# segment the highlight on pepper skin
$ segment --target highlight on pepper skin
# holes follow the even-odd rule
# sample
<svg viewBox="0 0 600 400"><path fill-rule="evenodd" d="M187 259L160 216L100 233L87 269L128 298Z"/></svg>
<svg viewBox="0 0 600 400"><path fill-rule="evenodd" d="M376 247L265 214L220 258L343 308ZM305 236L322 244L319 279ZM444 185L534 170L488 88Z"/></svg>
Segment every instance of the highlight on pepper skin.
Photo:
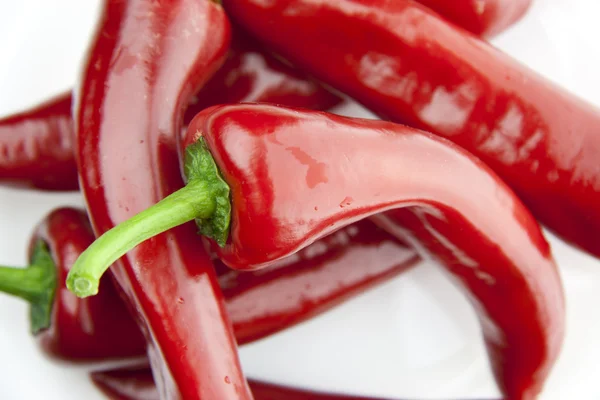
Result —
<svg viewBox="0 0 600 400"><path fill-rule="evenodd" d="M600 258L599 170L595 158L600 152L600 112L487 44L484 40L515 25L531 5L531 0L346 0L334 2L315 0L169 0L104 0L75 88L27 110L0 119L0 184L52 191L81 190L87 209L60 208L47 215L32 234L27 268L0 266L0 290L29 302L32 334L43 353L54 360L93 367L92 382L111 398L135 400L268 399L371 400L375 398L321 392L247 379L239 361L238 346L263 339L322 313L372 287L392 279L427 257L437 263L475 308L495 382L506 399L536 400L561 353L565 331L565 296L553 255L538 223L543 223L572 245ZM383 120L349 118L323 112L352 101L359 101Z"/></svg>
<svg viewBox="0 0 600 400"><path fill-rule="evenodd" d="M485 162L515 191L537 219L564 240L600 259L600 206L600 171L597 160L600 149L600 109L577 97L473 35L442 19L434 12L411 0L354 0L336 1L291 0L283 2L262 2L251 0L223 0L224 6L233 20L260 39L267 47L326 84L350 96L384 119L393 121L431 132L454 142Z"/></svg>
<svg viewBox="0 0 600 400"><path fill-rule="evenodd" d="M452 143L425 132L389 122L342 117L331 114L264 104L242 104L211 107L198 114L191 122L184 142L186 186L100 236L78 259L68 277L67 286L79 296L94 295L99 278L114 261L138 244L175 226L195 220L201 233L215 244L213 250L224 263L233 269L252 270L262 268L291 255L318 239L357 220L370 216L387 231L404 239L407 234L417 241L422 251L437 260L453 277L469 298L475 299L491 361L498 383L507 397L530 398L540 391L560 351L564 333L564 304L562 284L548 246L536 221L515 195L486 165ZM420 171L418 182L413 175L402 171ZM308 199L300 204L290 201L299 198ZM528 347L528 353L514 350ZM331 202L334 195L342 202Z"/></svg>
<svg viewBox="0 0 600 400"><path fill-rule="evenodd" d="M145 365L146 343L139 329L122 302L108 276L102 280L100 295L89 299L77 299L65 286L65 279L75 260L95 239L84 210L63 207L52 211L37 226L30 242L30 265L26 268L0 267L0 291L22 298L30 303L30 314L31 330L43 353L55 360L91 366L105 365L108 361L114 367L121 365Z"/></svg>

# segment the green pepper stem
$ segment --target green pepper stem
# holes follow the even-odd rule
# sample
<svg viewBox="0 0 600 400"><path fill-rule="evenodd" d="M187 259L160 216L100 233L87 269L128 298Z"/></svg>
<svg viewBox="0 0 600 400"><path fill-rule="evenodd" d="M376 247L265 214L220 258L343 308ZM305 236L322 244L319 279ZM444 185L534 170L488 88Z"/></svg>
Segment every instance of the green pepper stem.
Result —
<svg viewBox="0 0 600 400"><path fill-rule="evenodd" d="M79 297L85 297L97 294L100 278L113 263L137 245L150 238L189 221L196 220L202 233L215 239L220 245L224 245L227 235L230 215L229 188L221 178L214 162L203 140L201 140L186 149L185 169L188 182L186 186L166 197L159 202L106 232L82 253L67 276L67 288Z"/></svg>
<svg viewBox="0 0 600 400"><path fill-rule="evenodd" d="M56 288L56 267L45 243L41 240L36 243L32 256L31 263L27 268L18 268L14 267L0 266L0 291L23 299L29 302L31 307L30 311L31 329L34 334L40 330L49 327L50 323L52 305Z"/></svg>

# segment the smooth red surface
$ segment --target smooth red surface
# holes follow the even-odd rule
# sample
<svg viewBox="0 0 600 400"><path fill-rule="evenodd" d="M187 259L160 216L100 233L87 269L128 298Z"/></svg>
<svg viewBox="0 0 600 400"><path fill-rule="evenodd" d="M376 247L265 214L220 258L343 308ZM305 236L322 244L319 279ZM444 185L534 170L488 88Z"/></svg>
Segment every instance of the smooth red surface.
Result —
<svg viewBox="0 0 600 400"><path fill-rule="evenodd" d="M200 134L204 137L224 178L230 187L233 208L230 238L226 247L214 249L224 263L238 269L260 268L297 251L324 235L360 219L377 214L376 220L389 231L401 237L409 236L429 255L438 260L473 302L480 318L486 343L500 386L510 399L531 399L538 393L560 350L564 333L564 302L561 282L547 244L535 220L504 183L481 162L450 142L428 133L390 122L347 118L321 112L313 112L266 105L215 106L199 114L190 124L186 144L193 142Z"/></svg>
<svg viewBox="0 0 600 400"><path fill-rule="evenodd" d="M520 20L531 5L532 0L416 0L421 4L425 5L455 24L464 28L478 35L489 37L501 32L515 23Z"/></svg>
<svg viewBox="0 0 600 400"><path fill-rule="evenodd" d="M367 219L345 227L338 231L313 243L305 248L265 269L245 272L230 270L218 277L226 300L226 308L232 323L238 344L244 344L270 335L324 312L378 284L391 279L420 261L418 254ZM214 261L219 270L225 271L226 266L218 267L220 262Z"/></svg>
<svg viewBox="0 0 600 400"><path fill-rule="evenodd" d="M48 190L73 190L78 188L78 180L72 140L73 132L73 124L71 116L71 94L70 91L32 109L0 120L0 180L19 185L25 185ZM341 103L342 99L266 52L256 43L246 37L244 32L238 32L234 38L226 60L216 73L191 100L184 117L185 125L198 113L208 106L224 103L249 102L267 102L318 110L326 110Z"/></svg>
<svg viewBox="0 0 600 400"><path fill-rule="evenodd" d="M30 252L40 239L48 245L51 256L57 267L57 286L52 314L52 322L49 328L40 332L36 337L45 354L62 361L95 363L108 362L128 363L144 360L146 351L145 341L140 331L116 291L108 275L102 279L98 296L83 299L79 299L65 287L66 276L77 258L95 239L85 212L71 208L59 208L50 213L36 229L30 245Z"/></svg>
<svg viewBox="0 0 600 400"><path fill-rule="evenodd" d="M267 269L254 272L232 271L215 260L223 274L218 278L226 300L226 307L238 344L244 344L266 337L326 311L379 283L390 279L418 263L420 259L416 252L368 220L362 220L318 241ZM31 247L40 239L47 242L60 267L57 278L59 283L52 327L40 334L39 339L45 351L53 357L70 361L106 361L128 363L145 359L145 340L115 290L108 276L104 278L98 295L80 300L64 286L67 273L78 256L95 239L85 213L71 208L61 208L49 215L45 223L37 228Z"/></svg>
<svg viewBox="0 0 600 400"><path fill-rule="evenodd" d="M151 370L120 370L101 372L95 372L89 375L96 386L100 390L112 400L159 400L160 398L152 377ZM378 400L371 397L361 397L338 394L328 394L272 384L253 380L249 380L250 387L256 400Z"/></svg>
<svg viewBox="0 0 600 400"><path fill-rule="evenodd" d="M222 66L193 99L185 114L184 122L189 123L197 113L208 107L220 104L244 102L264 102L280 104L317 110L327 110L341 103L342 99L327 90L298 71L278 60L263 49L260 45L249 38L247 33L242 31L237 28L234 32L230 49L226 60Z"/></svg>
<svg viewBox="0 0 600 400"><path fill-rule="evenodd" d="M566 240L595 255L600 256L600 166L597 159L600 152L600 110L563 90L476 37L452 26L422 6L409 0L354 0L328 1L284 0L268 2L256 0L223 0L231 16L299 67L361 102L384 117L429 131L452 140L484 161L510 185L539 220Z"/></svg>
<svg viewBox="0 0 600 400"><path fill-rule="evenodd" d="M18 185L50 190L74 190L78 187L76 166L72 149L73 124L71 116L71 93L64 93L52 99L29 110L0 119L0 182L6 182Z"/></svg>
<svg viewBox="0 0 600 400"><path fill-rule="evenodd" d="M76 95L76 153L82 188L96 233L100 234L158 201L181 186L177 149L184 109L190 99L220 66L226 55L230 38L230 26L221 7L209 0L106 0ZM210 258L198 242L193 224L187 224L143 243L121 259L112 270L128 301L135 311L149 343L148 355L161 397L165 399L252 399L239 363L236 345Z"/></svg>

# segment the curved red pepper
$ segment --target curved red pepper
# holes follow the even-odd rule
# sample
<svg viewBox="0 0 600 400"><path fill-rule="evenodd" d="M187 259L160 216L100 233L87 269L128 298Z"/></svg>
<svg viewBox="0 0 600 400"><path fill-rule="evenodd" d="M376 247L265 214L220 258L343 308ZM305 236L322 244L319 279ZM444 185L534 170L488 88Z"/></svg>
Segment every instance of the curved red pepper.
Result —
<svg viewBox="0 0 600 400"><path fill-rule="evenodd" d="M30 243L30 266L25 269L0 267L0 290L23 298L31 303L31 315L32 331L44 353L50 357L57 360L80 363L85 362L96 366L109 362L113 365L118 364L144 363L146 348L143 336L119 297L108 276L102 280L102 295L86 299L77 299L64 285L67 274L76 259L95 240L85 212L71 208L60 208L53 211L37 226Z"/></svg>
<svg viewBox="0 0 600 400"><path fill-rule="evenodd" d="M241 268L263 265L292 253L319 237L360 218L392 209L377 219L394 233L403 226L433 255L440 261L475 302L499 384L510 399L530 399L538 393L560 350L564 331L564 310L562 286L547 245L534 219L507 187L480 162L450 143L424 132L386 122L345 118L316 112L305 112L264 105L217 106L199 114L190 124L187 145L202 134L230 188L233 206L230 239L224 247L216 250L222 260L232 267Z"/></svg>
<svg viewBox="0 0 600 400"><path fill-rule="evenodd" d="M95 386L112 400L159 400L160 396L155 386L151 371L148 369L143 370L121 370L97 372L90 374L91 379ZM329 394L283 386L273 384L254 380L249 380L249 385L256 400L378 400L371 397L354 396L338 394Z"/></svg>
<svg viewBox="0 0 600 400"><path fill-rule="evenodd" d="M230 38L230 26L221 7L209 0L106 0L76 96L76 152L82 188L95 232L101 233L177 189L182 184L178 164L177 147L184 107L225 58ZM186 225L153 239L120 260L113 272L128 301L137 314L149 341L149 359L162 397L166 399L252 399L240 366L235 341L223 305L222 296L208 254L197 245L193 225Z"/></svg>
<svg viewBox="0 0 600 400"><path fill-rule="evenodd" d="M430 8L455 24L481 36L488 37L493 36L501 32L521 19L524 15L531 5L531 0L420 0L416 1Z"/></svg>
<svg viewBox="0 0 600 400"><path fill-rule="evenodd" d="M69 274L67 286L81 296L94 293L98 278L114 260L137 244L171 227L195 219L200 230L221 246L215 250L224 263L238 269L255 269L292 254L323 236L364 217L372 216L389 231L403 237L409 234L416 243L439 261L475 303L481 321L485 339L500 386L511 399L532 399L539 392L560 350L564 333L564 302L561 282L547 244L536 222L526 208L489 168L456 145L428 133L388 122L346 118L325 113L256 104L211 107L197 115L188 127L184 170L188 181L185 187L103 235L82 254Z"/></svg>
<svg viewBox="0 0 600 400"><path fill-rule="evenodd" d="M33 109L0 120L0 180L47 190L73 190L78 188L78 179L72 143L73 125L71 114L71 92L61 95ZM258 44L245 37L243 32L237 32L225 63L194 97L188 107L184 117L186 126L196 114L206 107L222 103L251 102L267 102L318 110L326 110L341 103L342 99L328 91L323 87L264 51Z"/></svg>
<svg viewBox="0 0 600 400"><path fill-rule="evenodd" d="M234 271L225 272L218 278L226 300L226 307L239 345L265 337L322 313L377 284L388 280L416 264L420 259L414 250L407 247L368 220L363 220L342 229L313 243L295 254L276 263L267 269L246 272ZM215 259L215 266L219 267L220 262ZM219 268L224 271L225 266Z"/></svg>
<svg viewBox="0 0 600 400"><path fill-rule="evenodd" d="M260 265L292 253L324 234L365 216L392 209L378 219L390 230L407 229L421 245L438 259L475 301L494 368L502 388L510 398L533 398L539 391L560 349L564 330L564 309L562 287L547 244L536 223L527 210L487 167L450 143L423 132L386 122L352 119L319 113L264 106L239 105L215 107L199 114L189 126L187 145L203 135L230 189L233 206L230 242L216 250L222 260L231 267L244 268Z"/></svg>
<svg viewBox="0 0 600 400"><path fill-rule="evenodd" d="M447 23L425 8L409 0L344 0L335 2L295 0L263 2L252 0L224 0L231 15L251 31L297 65L332 86L346 93L387 118L444 136L481 158L513 188L538 219L566 240L596 256L600 256L600 167L596 157L600 152L600 111L558 87L477 38Z"/></svg>
<svg viewBox="0 0 600 400"><path fill-rule="evenodd" d="M73 155L72 146L73 126L71 116L71 93L64 93L30 110L0 119L0 181L7 181L16 184L51 190L74 190L78 188L76 164Z"/></svg>

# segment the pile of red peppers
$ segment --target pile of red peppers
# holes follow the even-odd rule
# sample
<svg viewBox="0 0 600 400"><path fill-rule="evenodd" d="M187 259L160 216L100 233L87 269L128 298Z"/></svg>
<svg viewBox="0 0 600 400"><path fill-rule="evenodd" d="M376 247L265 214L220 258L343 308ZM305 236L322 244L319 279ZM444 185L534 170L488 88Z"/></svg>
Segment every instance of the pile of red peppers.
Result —
<svg viewBox="0 0 600 400"><path fill-rule="evenodd" d="M435 260L472 302L477 312L493 372L505 400L536 399L560 353L565 331L565 301L560 277L540 223L580 250L600 258L600 140L600 110L569 93L489 45L485 40L517 22L531 4L529 0L221 0L104 0L96 30L88 49L77 88L35 107L0 120L0 181L41 190L81 190L86 209L58 208L41 220L31 240L28 268L0 267L0 290L30 302L31 332L49 357L95 368L91 380L111 399L170 400L365 399L247 380L240 366L236 346L261 339L321 313L415 266L424 257ZM342 117L330 112L350 98L380 116L379 121Z"/></svg>

